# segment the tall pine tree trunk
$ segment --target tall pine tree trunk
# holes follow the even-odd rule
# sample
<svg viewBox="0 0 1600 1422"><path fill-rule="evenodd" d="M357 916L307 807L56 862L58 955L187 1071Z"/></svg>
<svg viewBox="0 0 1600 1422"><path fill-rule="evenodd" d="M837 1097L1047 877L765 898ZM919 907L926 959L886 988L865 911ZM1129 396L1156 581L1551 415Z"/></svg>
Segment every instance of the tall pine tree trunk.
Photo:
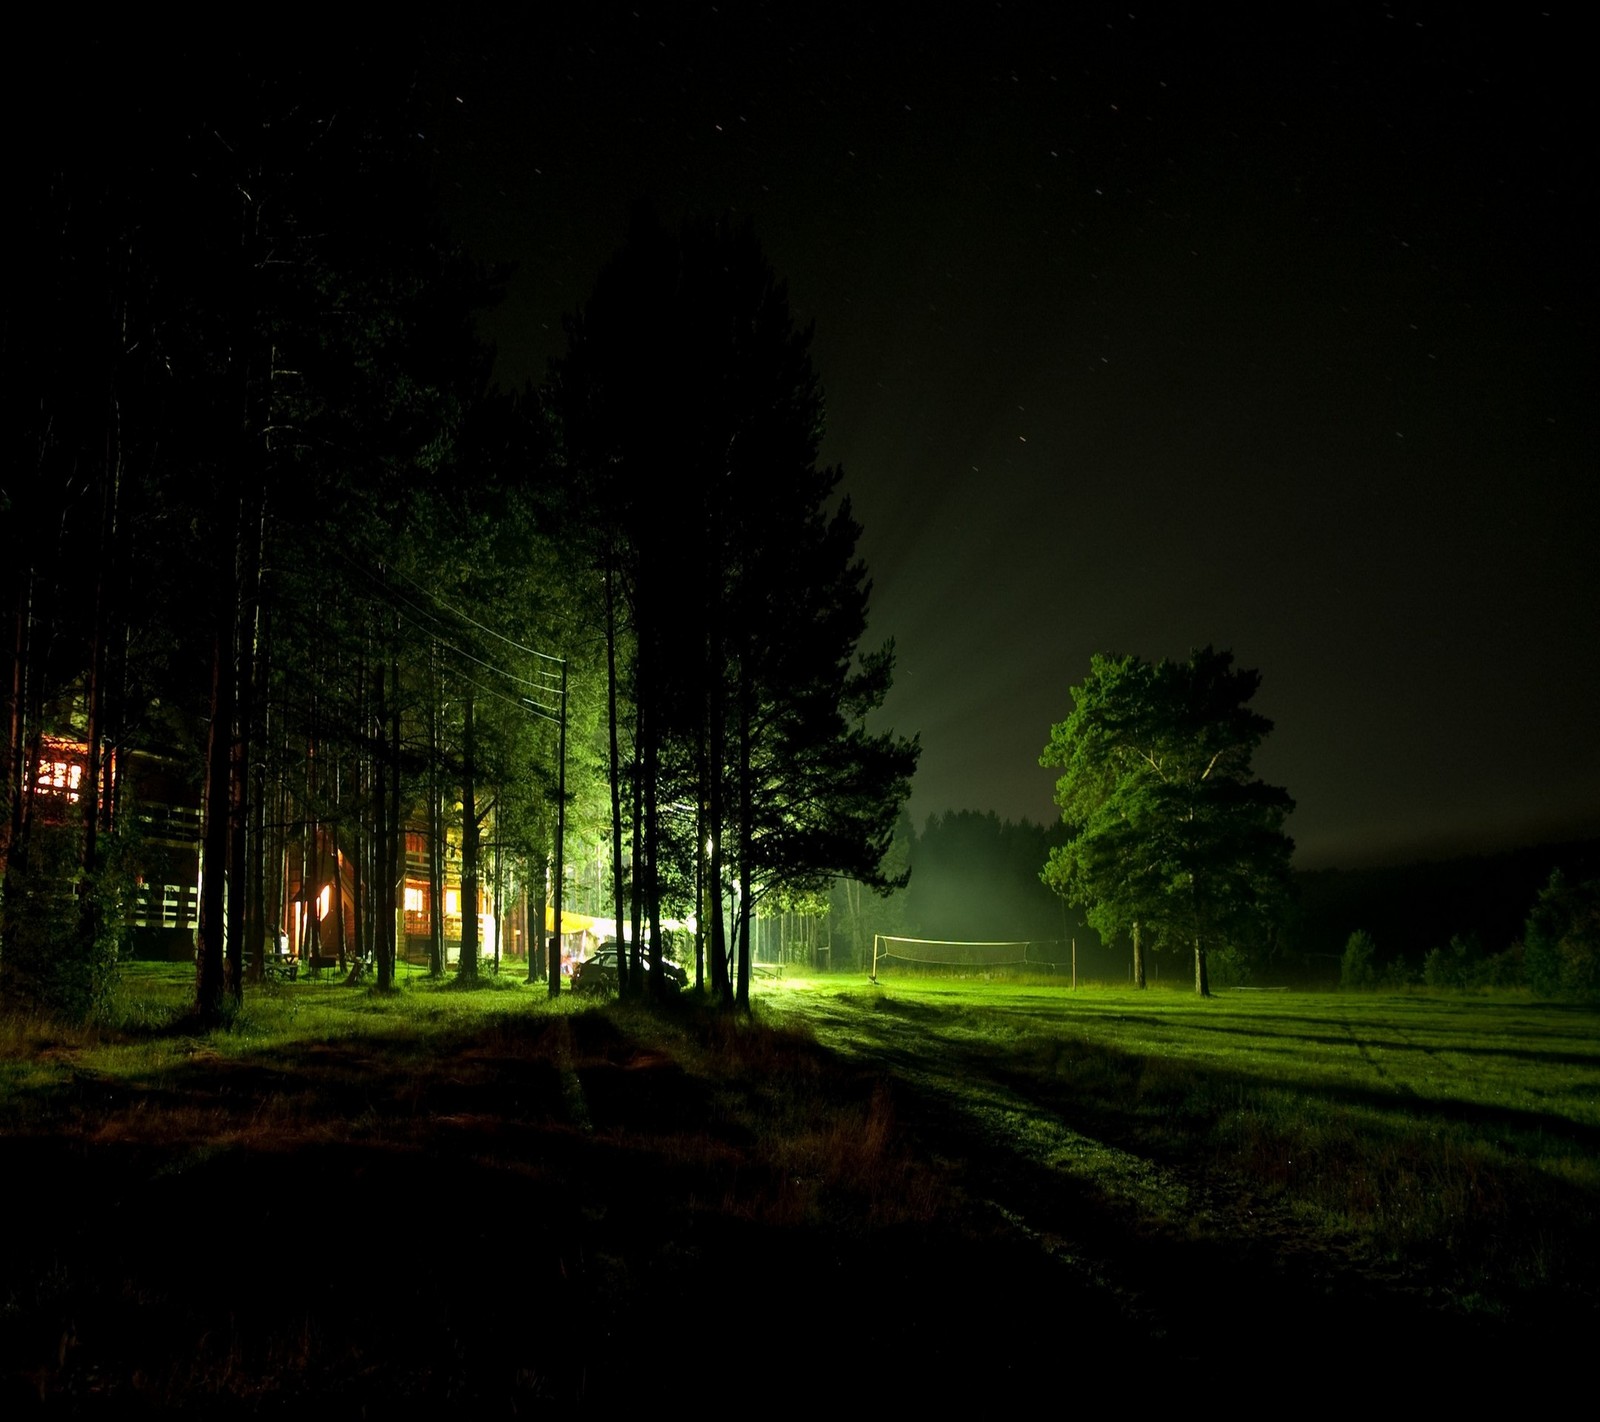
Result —
<svg viewBox="0 0 1600 1422"><path fill-rule="evenodd" d="M427 843L429 886L428 897L429 919L429 976L436 979L443 976L445 969L443 909L444 882L443 851L445 832L443 812L442 751L442 689L437 666L437 642L430 644L430 745L428 787Z"/></svg>
<svg viewBox="0 0 1600 1422"><path fill-rule="evenodd" d="M641 958L645 880L643 820L644 796L642 757L645 714L636 705L641 698L636 697L635 746L631 762L630 807L630 847L632 859L629 911L629 930L625 947L626 973L619 969L619 992L642 992L643 968Z"/></svg>
<svg viewBox="0 0 1600 1422"><path fill-rule="evenodd" d="M712 904L711 966L712 990L722 1004L731 1005L734 996L730 972L723 894L725 873L724 844L726 817L726 792L723 771L726 753L726 726L720 694L720 678L715 669L720 666L715 650L718 644L712 636L713 651L708 654L708 675L705 689L708 737L710 851L708 871L710 882L708 896Z"/></svg>
<svg viewBox="0 0 1600 1422"><path fill-rule="evenodd" d="M744 1011L750 1007L750 934L753 844L752 751L752 712L748 685L741 670L739 709L738 832L739 856L738 955L735 1003Z"/></svg>
<svg viewBox="0 0 1600 1422"><path fill-rule="evenodd" d="M389 777L390 811L388 817L390 836L386 847L385 872L381 893L383 924L377 947L377 991L386 992L394 987L397 954L404 861L405 827L402 800L401 686L398 656L392 653L389 667L392 686L389 727L390 773ZM398 645L398 619L394 634Z"/></svg>
<svg viewBox="0 0 1600 1422"><path fill-rule="evenodd" d="M336 814L331 826L331 848L334 877L333 882L332 909L337 947L338 967L343 972L349 972L352 966L347 949L347 928L344 907L340 822ZM358 972L360 960L356 958L354 966Z"/></svg>
<svg viewBox="0 0 1600 1422"><path fill-rule="evenodd" d="M248 935L255 957L263 952L259 931L251 933L249 880L251 811L251 749L254 744L255 701L261 651L261 580L266 538L266 496L264 474L258 458L249 459L248 497L240 501L236 569L239 592L239 611L236 638L236 695L235 728L230 757L230 849L231 887L228 910L226 979L228 992L237 1006L243 999L245 947ZM253 445L245 453L254 456Z"/></svg>
<svg viewBox="0 0 1600 1422"><path fill-rule="evenodd" d="M661 969L662 946L658 858L660 846L659 763L659 737L654 727L647 743L644 780L646 802L644 883L649 926L648 974L652 995L659 999L665 997L665 986Z"/></svg>
<svg viewBox="0 0 1600 1422"><path fill-rule="evenodd" d="M27 781L26 724L24 710L32 612L33 569L20 567L0 570L9 581L13 597L8 638L10 661L6 680L8 697L4 747L0 749L0 784L4 813L0 823L0 892L8 882L13 848L20 840Z"/></svg>
<svg viewBox="0 0 1600 1422"><path fill-rule="evenodd" d="M462 793L461 939L458 976L462 981L475 982L478 976L478 929L477 906L479 863L479 829L476 805L474 703L470 691L465 698L464 715Z"/></svg>
<svg viewBox="0 0 1600 1422"><path fill-rule="evenodd" d="M82 833L81 865L85 875L80 888L79 931L83 950L91 953L101 933L96 889L99 868L98 837L101 826L101 763L104 734L104 711L108 606L108 585L115 556L114 545L116 488L120 480L115 432L115 393L109 396L101 525L99 529L93 620L86 690L87 715L85 772L81 786Z"/></svg>
<svg viewBox="0 0 1600 1422"><path fill-rule="evenodd" d="M221 1020L225 988L224 970L227 857L229 842L229 806L231 721L233 598L220 599L213 639L213 662L204 792L201 873L200 918L196 964L196 1013L203 1027L215 1026Z"/></svg>
<svg viewBox="0 0 1600 1422"><path fill-rule="evenodd" d="M531 917L537 922L530 940L530 982L538 980L532 959L538 954L538 970L549 982L549 964L545 925L550 913L549 880L552 863L548 849L541 857L533 887ZM552 996L559 991L559 980L551 989Z"/></svg>
<svg viewBox="0 0 1600 1422"><path fill-rule="evenodd" d="M616 640L617 634L613 567L609 554L605 575L610 787L612 839L612 882L615 931L619 957L618 971L619 991L623 991L622 982L625 975L625 951L622 940L625 909L622 812L621 799L621 763L619 749Z"/></svg>
<svg viewBox="0 0 1600 1422"><path fill-rule="evenodd" d="M273 726L268 659L268 623L263 612L258 614L261 633L257 672L261 708L259 742L264 752L248 770L251 779L250 806L249 858L245 888L247 897L246 926L247 941L255 947L248 961L248 977L257 984L263 981L268 954L276 954L276 932L272 932L272 943L268 945L268 926L273 920L268 890L271 847L267 830L266 803L269 783L268 760L274 753L273 741L276 733Z"/></svg>
<svg viewBox="0 0 1600 1422"><path fill-rule="evenodd" d="M697 807L696 825L694 905L695 920L694 943L694 982L697 993L704 991L705 947L707 855L705 847L707 822L703 800Z"/></svg>

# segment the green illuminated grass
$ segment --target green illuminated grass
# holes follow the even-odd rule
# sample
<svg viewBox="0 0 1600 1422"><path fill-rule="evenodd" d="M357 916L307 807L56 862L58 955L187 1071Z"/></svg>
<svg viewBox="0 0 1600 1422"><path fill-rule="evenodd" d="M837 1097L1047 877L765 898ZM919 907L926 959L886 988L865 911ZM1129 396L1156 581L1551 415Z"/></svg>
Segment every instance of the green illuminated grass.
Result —
<svg viewBox="0 0 1600 1422"><path fill-rule="evenodd" d="M811 1022L821 1041L854 1054L892 1060L914 1051L919 1087L1011 1152L1092 1181L1109 1195L1138 1194L1140 1210L1169 1224L1187 1220L1190 1231L1294 1228L1360 1261L1409 1266L1437 1293L1472 1307L1510 1313L1569 1291L1593 1308L1600 1225L1600 1012L1517 997L1232 993L1207 1003L1181 992L904 983L793 993L770 1003L779 1014ZM1246 1215L1207 1203L1220 1188Z"/></svg>
<svg viewBox="0 0 1600 1422"><path fill-rule="evenodd" d="M1150 1377L1247 1347L1255 1371L1390 1336L1432 1359L1471 1361L1593 1331L1600 1234L1600 1013L1512 997L1143 993L1053 985L823 980L763 983L753 1018L721 1014L688 995L671 1012L563 997L507 977L468 991L410 976L387 998L331 980L266 987L220 1032L193 1030L186 970L135 967L108 1022L85 1029L0 1017L0 1171L27 1186L0 1269L0 1404L260 1410L323 1394L462 1412L622 1406L693 1394L705 1365L754 1385L787 1347L866 1346L880 1361L860 1395L900 1406L1021 1399L1050 1381L1062 1360L1134 1363ZM942 1366L944 1343L982 1314L1013 1319L1029 1299L998 1369ZM826 1405L839 1379L817 1366L784 1375L786 1402Z"/></svg>

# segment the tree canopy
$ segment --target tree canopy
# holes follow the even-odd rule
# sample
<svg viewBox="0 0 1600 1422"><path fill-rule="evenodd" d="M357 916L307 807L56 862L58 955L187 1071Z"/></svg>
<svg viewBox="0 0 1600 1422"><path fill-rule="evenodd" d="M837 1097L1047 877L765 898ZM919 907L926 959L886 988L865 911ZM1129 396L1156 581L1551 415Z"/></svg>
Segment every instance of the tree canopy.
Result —
<svg viewBox="0 0 1600 1422"><path fill-rule="evenodd" d="M1248 706L1260 684L1259 672L1234 667L1232 653L1207 647L1181 662L1095 655L1086 680L1072 689L1072 715L1054 726L1040 764L1063 770L1055 791L1069 839L1051 851L1041 877L1073 904L1083 907L1103 938L1122 931L1166 945L1194 948L1196 991L1209 994L1208 952L1224 946L1244 947L1268 941L1286 896L1292 842L1281 827L1293 804L1286 791L1254 778L1250 760L1273 724Z"/></svg>

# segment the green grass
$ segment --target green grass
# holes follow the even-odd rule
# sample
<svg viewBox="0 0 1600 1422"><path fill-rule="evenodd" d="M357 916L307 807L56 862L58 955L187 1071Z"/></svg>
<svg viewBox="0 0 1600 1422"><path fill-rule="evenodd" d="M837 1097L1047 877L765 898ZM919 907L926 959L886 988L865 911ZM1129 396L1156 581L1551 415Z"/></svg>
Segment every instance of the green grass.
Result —
<svg viewBox="0 0 1600 1422"><path fill-rule="evenodd" d="M773 1350L869 1342L880 1363L862 1395L896 1405L1022 1398L1071 1357L1180 1369L1247 1342L1254 1369L1391 1335L1419 1354L1474 1363L1593 1331L1600 1238L1600 1013L1508 996L1219 994L925 980L874 984L843 977L763 983L753 1018L724 1014L688 995L670 1012L547 994L508 975L472 991L411 976L389 997L329 980L266 987L220 1032L193 1031L187 971L133 967L106 1022L78 1029L26 1017L0 1018L0 1171L27 1186L0 1267L0 1396L77 1408L287 1409L312 1394L462 1412L622 1406L693 1393L706 1366L754 1384L771 1378ZM943 1339L1026 1298L1028 1325L999 1370L942 1368ZM786 1400L827 1403L830 1372L783 1373Z"/></svg>
<svg viewBox="0 0 1600 1422"><path fill-rule="evenodd" d="M1511 1313L1569 1293L1592 1305L1600 1221L1600 1011L1507 995L1226 993L1207 1003L1178 991L906 983L798 992L772 1003L785 1016L811 1022L822 1041L858 1055L917 1053L919 1078L929 1095L1015 1141L1013 1152L1044 1152L1060 1169L1099 1176L1110 1192L1142 1169L1173 1171L1290 1215L1294 1224L1369 1260L1405 1266L1429 1287L1476 1307ZM1161 1189L1137 1182L1151 1212L1205 1229L1205 1207L1170 1179ZM1218 1228L1244 1228L1235 1212L1222 1213Z"/></svg>

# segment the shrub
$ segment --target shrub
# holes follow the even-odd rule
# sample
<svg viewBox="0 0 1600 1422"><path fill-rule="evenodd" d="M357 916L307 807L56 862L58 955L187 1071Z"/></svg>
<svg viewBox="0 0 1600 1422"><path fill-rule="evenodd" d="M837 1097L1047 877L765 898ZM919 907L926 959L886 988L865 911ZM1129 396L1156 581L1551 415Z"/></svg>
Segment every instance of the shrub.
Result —
<svg viewBox="0 0 1600 1422"><path fill-rule="evenodd" d="M1558 869L1538 895L1525 927L1524 957L1527 982L1537 992L1547 995L1586 996L1600 995L1600 879L1571 887Z"/></svg>
<svg viewBox="0 0 1600 1422"><path fill-rule="evenodd" d="M1369 989L1376 985L1376 970L1375 966L1376 950L1374 940L1365 930L1356 930L1349 935L1341 962L1340 987L1344 989Z"/></svg>
<svg viewBox="0 0 1600 1422"><path fill-rule="evenodd" d="M1428 987L1465 987L1471 985L1483 954L1477 935L1453 935L1447 948L1434 948L1425 955L1423 966L1423 979Z"/></svg>
<svg viewBox="0 0 1600 1422"><path fill-rule="evenodd" d="M1220 987L1248 986L1253 979L1256 963L1253 956L1233 944L1208 954L1208 973L1213 984Z"/></svg>
<svg viewBox="0 0 1600 1422"><path fill-rule="evenodd" d="M15 856L6 879L3 950L0 954L0 992L8 1003L35 1008L70 1021L84 1021L104 1011L115 985L121 947L127 932L131 887L128 856L114 835L106 837L104 858L98 871L89 874L76 865L76 834L63 828L36 828L30 836L26 855Z"/></svg>
<svg viewBox="0 0 1600 1422"><path fill-rule="evenodd" d="M1501 953L1486 957L1473 966L1468 985L1491 988L1507 988L1523 985L1524 978L1523 947L1519 942Z"/></svg>
<svg viewBox="0 0 1600 1422"><path fill-rule="evenodd" d="M1414 986L1422 980L1419 970L1411 960L1403 956L1398 956L1385 967L1382 978L1383 986L1387 988L1400 988Z"/></svg>

